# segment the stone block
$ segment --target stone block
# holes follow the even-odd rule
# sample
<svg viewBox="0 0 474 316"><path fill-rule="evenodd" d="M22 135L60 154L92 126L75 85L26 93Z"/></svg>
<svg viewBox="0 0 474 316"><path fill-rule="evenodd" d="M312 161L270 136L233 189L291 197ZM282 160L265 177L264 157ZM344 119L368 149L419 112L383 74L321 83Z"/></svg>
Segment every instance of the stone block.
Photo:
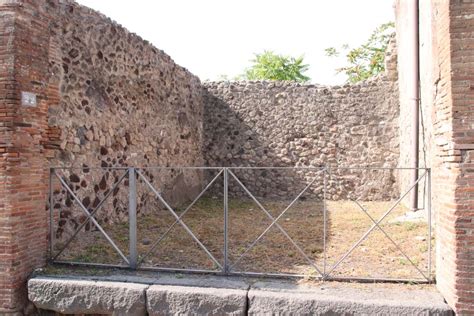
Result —
<svg viewBox="0 0 474 316"><path fill-rule="evenodd" d="M123 315L128 315L135 316L146 315L146 304L145 291L148 285L116 282L100 282L81 280L67 280L43 278L35 278L28 281L28 298L39 309L49 310L67 314L99 314L114 315L118 316Z"/></svg>
<svg viewBox="0 0 474 316"><path fill-rule="evenodd" d="M248 294L249 304L248 315L273 315L277 314L286 315L452 315L452 311L447 304L444 303L442 298L438 293L417 292L418 298L413 300L408 292L401 294L394 292L390 292L389 299L384 299L380 294L374 293L365 293L352 289L343 289L338 293L332 293L331 295L323 294L320 291L304 292L255 290L251 289Z"/></svg>
<svg viewBox="0 0 474 316"><path fill-rule="evenodd" d="M245 315L247 308L247 291L236 289L225 289L179 286L173 286L153 285L147 291L147 310L150 315L182 315L186 314L201 315Z"/></svg>

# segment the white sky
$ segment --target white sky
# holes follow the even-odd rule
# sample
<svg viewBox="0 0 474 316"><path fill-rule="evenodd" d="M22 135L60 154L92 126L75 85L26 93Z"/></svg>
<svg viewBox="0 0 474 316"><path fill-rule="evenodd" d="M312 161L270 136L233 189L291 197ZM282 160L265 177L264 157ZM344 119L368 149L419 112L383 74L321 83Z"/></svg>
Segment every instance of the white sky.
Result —
<svg viewBox="0 0 474 316"><path fill-rule="evenodd" d="M254 53L260 53L266 50L272 50L276 53L294 56L304 55L306 63L311 66L307 74L312 78L312 82L324 84L336 84L344 82L345 76L335 74L335 68L343 65L345 60L326 57L324 49L331 46L339 47L345 43L354 46L363 43L377 26L383 23L394 20L393 0L226 0L76 0L80 3L97 10L112 18L132 32L136 33L170 55L176 62L204 80L215 80L221 75L232 77L243 72L249 65Z"/></svg>

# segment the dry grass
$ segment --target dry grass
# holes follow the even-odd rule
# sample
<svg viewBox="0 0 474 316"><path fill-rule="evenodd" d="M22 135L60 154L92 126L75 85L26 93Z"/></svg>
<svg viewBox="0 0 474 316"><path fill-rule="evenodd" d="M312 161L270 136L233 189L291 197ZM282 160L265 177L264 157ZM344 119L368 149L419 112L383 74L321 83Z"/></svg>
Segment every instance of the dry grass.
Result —
<svg viewBox="0 0 474 316"><path fill-rule="evenodd" d="M138 217L138 250L143 266L179 268L218 269L215 265L181 225L177 224L152 252L144 258L153 245L175 220L168 210L160 208L149 215ZM418 279L422 276L382 232L376 228L331 274L335 276L348 277L381 277ZM252 249L247 252L233 268L234 271L295 273L318 276L317 271L274 225ZM319 270L324 271L324 215L322 202L299 201L288 210L278 221L281 226L316 266ZM332 267L372 225L370 218L353 202L330 201L327 205L326 271L330 271ZM271 224L271 220L252 201L231 199L229 207L229 261L232 266L256 238ZM182 219L217 260L222 263L224 239L223 226L224 222L222 200L203 197ZM405 213L405 208L398 206L379 224L408 256L417 267L425 273L427 269L428 247L426 223L394 222L394 218ZM98 231L80 233L77 238L59 259L85 262L108 263L120 263L121 259ZM126 255L128 247L128 224L105 225L104 229ZM363 205L376 221L391 206L393 202L364 202ZM262 204L275 218L285 209L289 202L266 202ZM179 208L178 213L184 210Z"/></svg>

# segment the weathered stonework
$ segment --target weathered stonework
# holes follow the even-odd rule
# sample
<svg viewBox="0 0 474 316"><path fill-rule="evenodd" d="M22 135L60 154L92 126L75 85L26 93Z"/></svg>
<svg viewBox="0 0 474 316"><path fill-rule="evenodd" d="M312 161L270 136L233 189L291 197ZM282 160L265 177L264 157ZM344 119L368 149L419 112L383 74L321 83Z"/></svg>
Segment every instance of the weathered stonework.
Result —
<svg viewBox="0 0 474 316"><path fill-rule="evenodd" d="M55 19L51 23L50 58L50 70L54 75L51 80L59 83L61 99L58 107L49 109L49 125L61 128L60 151L56 152L53 163L68 166L94 166L107 167L132 165L137 166L202 165L200 148L202 129L202 99L199 79L180 66L176 65L169 56L99 13L74 3L56 6Z"/></svg>
<svg viewBox="0 0 474 316"><path fill-rule="evenodd" d="M98 171L93 167L134 166L202 165L201 143L202 133L202 91L199 79L174 63L169 56L99 13L70 1L1 0L0 5L0 141L0 213L2 246L0 256L0 312L21 312L26 300L25 282L28 274L35 268L44 265L47 252L47 212L48 166L82 167L84 171L61 171L60 175L80 197L82 203L89 208L95 207L119 176L118 172ZM85 219L84 215L67 211L74 201L55 182L53 190L66 212L56 222L71 231ZM167 175L161 186L170 190L178 188L182 192L194 191L202 178L199 174L180 176L179 171ZM118 209L104 208L106 214L96 214L103 219L123 218L126 205L119 196L127 190L127 182L118 189L110 203ZM36 93L37 107L29 107L21 105L21 92ZM139 204L145 203L146 195L139 196ZM154 183L153 175L148 172L147 177Z"/></svg>
<svg viewBox="0 0 474 316"><path fill-rule="evenodd" d="M381 76L359 84L330 87L326 86L281 82L215 82L205 83L208 92L205 101L204 156L208 166L305 167L331 166L332 177L327 197L332 199L347 198L352 195L362 199L386 199L399 195L396 179L397 175L392 172L370 172L354 169L349 171L337 168L384 167L397 167L399 152L398 143L398 86L390 66L387 76ZM253 185L253 191L261 195L277 191L281 183L276 179L278 175L273 175L272 182ZM294 175L294 182L301 181ZM281 182L289 182L285 179Z"/></svg>
<svg viewBox="0 0 474 316"><path fill-rule="evenodd" d="M48 112L49 133L47 147L54 149L50 162L52 166L79 167L75 170L65 169L56 171L64 179L87 208L95 209L124 172L116 170L103 170L107 168L133 166L137 167L158 166L194 166L203 164L201 149L203 104L200 80L181 66L176 65L168 55L99 13L70 1L66 3L52 2L41 9L52 11L53 17L50 21L49 70L52 75L49 81L60 88L60 104L50 106ZM74 212L75 203L65 189L57 186L54 191L55 209L62 209L58 222L60 234L63 230L74 231L85 218L84 214L78 209ZM124 180L125 185L119 185L110 199L113 207L103 207L97 218L108 221L125 220L128 214L128 180ZM161 189L197 191L201 182L199 173L189 174L180 178L180 171L176 170L160 180ZM138 210L146 211L149 190L143 190L138 197ZM156 182L152 173L144 172L151 182ZM174 201L180 201L180 196L174 196Z"/></svg>
<svg viewBox="0 0 474 316"><path fill-rule="evenodd" d="M47 213L48 165L74 167L80 169L58 171L87 209L94 209L126 170L110 171L111 167L186 166L330 166L331 174L326 199L390 199L399 195L399 187L406 187L406 179L390 171L368 172L354 169L351 173L337 168L382 167L408 166L409 128L407 104L399 102L398 85L403 92L403 75L397 83L396 54L387 56L387 74L363 83L338 87L262 82L229 83L223 82L201 84L195 76L173 62L170 57L102 15L70 0L0 0L0 313L21 313L26 300L25 281L33 269L44 264L47 252ZM433 208L437 215L437 283L447 301L462 315L473 312L473 184L472 68L470 49L474 46L472 36L474 5L469 1L449 1L434 0L420 2L422 25L430 28L421 30L421 71L423 133L422 162L433 169ZM203 173L171 170L159 172L147 170L144 175L174 202L188 199L203 186ZM282 177L282 172L260 171L254 174L243 172L242 180L259 196L289 197L291 189L315 176L302 172ZM86 217L72 212L73 200L56 182L53 186L53 207L63 210L56 222L60 229L72 232ZM95 216L101 221L120 221L126 218L128 185L125 178L123 186L114 191L102 213ZM36 94L37 106L21 105L23 92ZM138 192L139 209L155 198L151 194ZM312 191L321 197L321 184Z"/></svg>

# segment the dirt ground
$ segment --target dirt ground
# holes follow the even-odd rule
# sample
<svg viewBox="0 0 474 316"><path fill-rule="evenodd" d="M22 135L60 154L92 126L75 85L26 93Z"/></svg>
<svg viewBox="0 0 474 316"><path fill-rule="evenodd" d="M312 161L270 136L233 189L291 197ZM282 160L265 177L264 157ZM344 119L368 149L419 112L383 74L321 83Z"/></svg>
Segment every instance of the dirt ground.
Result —
<svg viewBox="0 0 474 316"><path fill-rule="evenodd" d="M248 249L273 221L252 200L229 199L228 259L233 271L302 274L309 276L319 276L319 271L335 277L357 277L423 279L422 275L413 265L428 277L428 226L426 222L400 222L395 219L408 211L402 206L398 206L381 221L380 226L392 239L400 249L376 227L359 246L336 267L334 266L342 257L367 231L373 223L354 201L328 201L325 207L322 202L298 201L281 216L277 222L299 247L301 252L274 224L253 247ZM139 259L143 267L191 268L196 269L217 270L218 266L212 261L180 224L176 224L155 248L155 243L176 220L166 208L158 208L147 216L139 216L137 230ZM222 266L224 259L224 218L222 201L211 197L201 198L181 219ZM124 264L122 260L98 230L80 233L58 260L70 260L82 262ZM127 257L128 254L128 223L103 225L105 230ZM376 222L392 206L394 202L365 202L361 203ZM288 206L289 202L264 201L263 205L275 219ZM63 244L58 242L54 247L57 251ZM179 215L185 208L176 209ZM326 228L324 224L325 213L327 220ZM434 236L430 242L434 246ZM402 251L409 257L403 256Z"/></svg>

